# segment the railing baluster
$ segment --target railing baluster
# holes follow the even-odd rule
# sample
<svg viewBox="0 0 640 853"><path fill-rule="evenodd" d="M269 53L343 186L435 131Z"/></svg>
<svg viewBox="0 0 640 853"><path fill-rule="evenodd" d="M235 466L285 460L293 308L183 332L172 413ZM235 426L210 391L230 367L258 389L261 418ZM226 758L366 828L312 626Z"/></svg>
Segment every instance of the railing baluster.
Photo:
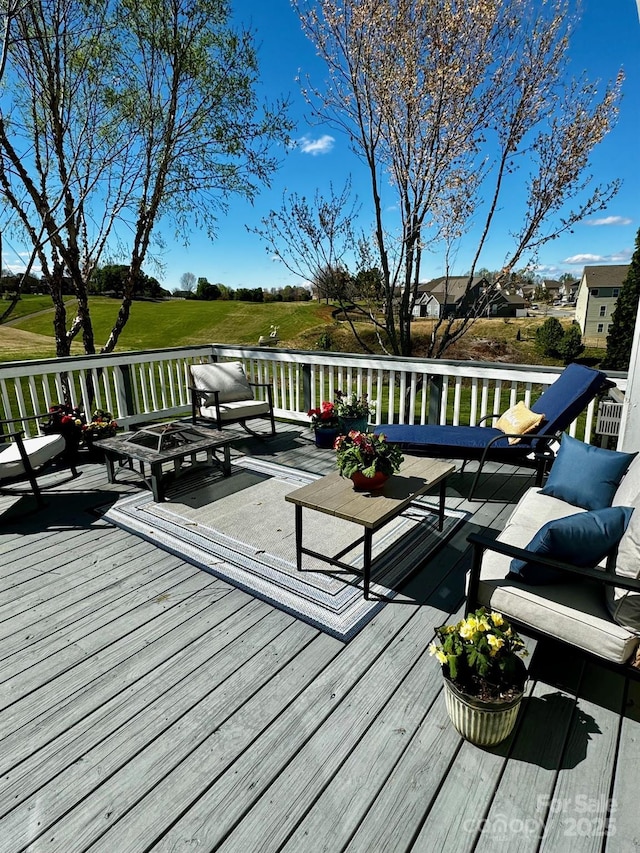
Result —
<svg viewBox="0 0 640 853"><path fill-rule="evenodd" d="M149 420L163 420L187 414L190 410L189 365L217 360L239 360L254 381L271 382L280 413L306 424L306 410L334 397L337 389L362 396L364 392L378 405L373 420L380 424L396 422L445 423L477 423L482 416L501 411L521 398L527 406L538 397L538 389L548 387L561 372L561 368L477 363L341 353L309 352L211 344L160 351L86 356L63 359L17 362L0 365L0 399L5 417L28 416L66 398L84 409L88 416L96 407L113 411L122 427ZM579 433L584 427L587 441L593 428L595 405L580 417ZM614 377L619 390L626 390L626 375Z"/></svg>
<svg viewBox="0 0 640 853"><path fill-rule="evenodd" d="M481 400L480 409L480 419L490 413L488 410L488 400L489 382L485 377L482 382ZM483 426L488 424L488 420L482 422Z"/></svg>
<svg viewBox="0 0 640 853"><path fill-rule="evenodd" d="M473 426L477 425L478 417L477 411L478 403L478 381L476 377L472 378L471 391L471 398L470 411L469 424Z"/></svg>
<svg viewBox="0 0 640 853"><path fill-rule="evenodd" d="M447 422L448 399L449 385L449 380L448 376L444 376L443 378L441 398L440 409L440 424L445 425Z"/></svg>
<svg viewBox="0 0 640 853"><path fill-rule="evenodd" d="M454 393L454 398L453 425L455 426L459 425L460 421L460 412L461 390L462 382L461 377L457 376L455 380Z"/></svg>

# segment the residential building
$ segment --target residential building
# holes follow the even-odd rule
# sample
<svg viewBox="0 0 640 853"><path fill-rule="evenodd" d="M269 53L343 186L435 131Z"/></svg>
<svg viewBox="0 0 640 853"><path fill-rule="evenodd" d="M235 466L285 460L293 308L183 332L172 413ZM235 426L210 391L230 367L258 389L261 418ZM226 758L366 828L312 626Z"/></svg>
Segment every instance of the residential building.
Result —
<svg viewBox="0 0 640 853"><path fill-rule="evenodd" d="M585 266L577 293L575 320L579 324L584 344L589 346L606 347L606 339L611 323L612 316L622 284L626 277L629 265L615 265Z"/></svg>
<svg viewBox="0 0 640 853"><path fill-rule="evenodd" d="M525 300L521 295L510 295L501 290L500 286L493 287L485 277L474 276L469 287L469 276L443 276L418 286L419 294L413 313L415 317L445 318L473 314L490 317L507 317L526 316Z"/></svg>

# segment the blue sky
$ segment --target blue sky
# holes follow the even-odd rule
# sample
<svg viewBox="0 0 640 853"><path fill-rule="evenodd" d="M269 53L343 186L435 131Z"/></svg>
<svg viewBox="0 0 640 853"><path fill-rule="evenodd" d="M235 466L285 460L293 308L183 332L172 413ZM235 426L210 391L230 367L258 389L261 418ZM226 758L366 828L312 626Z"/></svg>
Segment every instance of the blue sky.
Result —
<svg viewBox="0 0 640 853"><path fill-rule="evenodd" d="M253 205L241 200L232 201L228 215L220 220L216 241L193 230L188 248L175 241L168 230L162 233L167 246L161 258L166 270L160 281L167 289L179 288L181 275L186 272L234 287L270 287L303 283L269 255L260 237L247 231L247 226L256 226L271 209L279 209L284 190L313 198L316 188L325 193L331 181L338 192L349 175L363 208L363 215L369 212L368 175L350 150L346 138L329 126L313 126L307 122L308 110L296 81L297 74L310 74L317 83L326 77L323 63L318 60L288 0L231 0L235 19L253 30L258 48L262 85L266 93L288 95L292 103L291 115L297 125L292 135L298 144L291 151L282 151L282 164L269 189L263 189ZM583 0L583 17L572 42L571 59L575 75L585 70L590 80L613 80L621 67L626 75L618 124L592 154L591 170L598 183L621 177L624 185L607 210L579 224L574 232L549 243L539 252L540 273L550 279L568 271L578 278L585 264L629 262L640 221L640 10L634 0ZM496 232L479 265L494 269L501 267L509 234ZM444 273L442 257L426 256L422 270L423 281ZM455 273L463 274L469 265L462 250ZM144 271L157 275L148 263ZM511 200L505 199L506 210Z"/></svg>
<svg viewBox="0 0 640 853"><path fill-rule="evenodd" d="M311 126L306 119L309 112L296 83L296 75L309 73L316 82L325 78L324 64L317 59L314 48L302 33L298 18L287 0L232 0L235 16L256 33L263 84L267 92L290 95L292 103L292 115L298 126L292 135L300 144L286 154L269 190L263 190L253 205L237 200L220 225L216 242L194 233L188 250L172 242L164 258L167 270L162 284L170 289L178 287L181 274L187 271L231 287L270 287L302 283L279 262L271 258L259 236L247 232L246 225L257 225L270 209L279 209L284 189L312 198L317 188L325 192L330 181L338 191L350 175L365 214L369 206L368 177L350 150L346 138L329 126ZM634 0L584 0L584 12L572 43L571 60L576 75L585 70L590 80L614 80L620 68L624 70L623 96L617 126L593 152L590 168L597 182L622 178L623 186L607 210L579 224L573 232L547 244L539 253L540 273L551 279L567 271L579 277L585 264L629 263L640 221L640 12ZM501 267L508 235L496 233L480 264L492 269ZM443 273L442 258L428 255L423 264L422 277L425 281ZM458 255L459 273L466 272L464 256Z"/></svg>

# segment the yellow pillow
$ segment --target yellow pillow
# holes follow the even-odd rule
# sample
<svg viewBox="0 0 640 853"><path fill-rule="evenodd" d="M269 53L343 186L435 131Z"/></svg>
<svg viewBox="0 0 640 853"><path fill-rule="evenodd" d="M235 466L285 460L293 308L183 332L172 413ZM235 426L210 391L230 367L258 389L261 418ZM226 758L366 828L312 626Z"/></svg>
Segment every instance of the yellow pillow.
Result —
<svg viewBox="0 0 640 853"><path fill-rule="evenodd" d="M515 405L511 407L501 416L496 424L496 428L507 434L512 434L523 435L537 428L544 419L545 415L535 413L528 409L522 400ZM520 438L508 438L509 444L517 444L520 440Z"/></svg>

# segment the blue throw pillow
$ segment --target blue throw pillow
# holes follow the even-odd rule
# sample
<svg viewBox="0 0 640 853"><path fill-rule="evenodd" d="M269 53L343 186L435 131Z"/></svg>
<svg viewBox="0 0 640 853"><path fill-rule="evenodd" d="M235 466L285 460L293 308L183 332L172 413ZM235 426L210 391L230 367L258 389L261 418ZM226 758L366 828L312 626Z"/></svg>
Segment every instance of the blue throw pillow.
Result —
<svg viewBox="0 0 640 853"><path fill-rule="evenodd" d="M637 454L612 451L586 444L563 433L560 447L546 483L540 493L552 496L584 509L593 510L610 507L618 486L632 461Z"/></svg>
<svg viewBox="0 0 640 853"><path fill-rule="evenodd" d="M582 567L594 567L617 546L625 531L634 508L617 506L581 513L549 522L542 526L525 548L547 557ZM529 584L543 584L563 582L569 582L578 578L561 571L515 559L510 564L510 576Z"/></svg>

